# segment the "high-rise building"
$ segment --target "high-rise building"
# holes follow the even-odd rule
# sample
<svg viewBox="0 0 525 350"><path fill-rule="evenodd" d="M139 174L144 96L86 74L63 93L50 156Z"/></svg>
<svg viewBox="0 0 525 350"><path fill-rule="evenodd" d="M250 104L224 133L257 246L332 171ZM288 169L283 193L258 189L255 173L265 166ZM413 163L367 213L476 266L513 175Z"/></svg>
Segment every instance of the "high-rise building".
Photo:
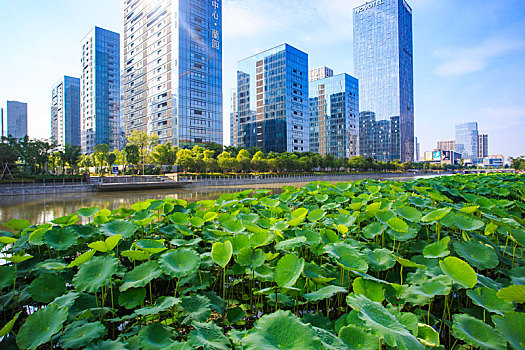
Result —
<svg viewBox="0 0 525 350"><path fill-rule="evenodd" d="M6 112L7 120L6 124L7 128L5 134L7 136L11 136L18 139L24 138L28 134L27 119L27 104L22 102L14 101L7 101L7 108Z"/></svg>
<svg viewBox="0 0 525 350"><path fill-rule="evenodd" d="M488 145L488 134L479 134L478 139L478 157L481 158L486 158L489 156Z"/></svg>
<svg viewBox="0 0 525 350"><path fill-rule="evenodd" d="M66 144L77 146L81 146L80 131L80 79L68 76L64 76L60 81L56 83L52 90L51 103L51 140L58 148L63 150Z"/></svg>
<svg viewBox="0 0 525 350"><path fill-rule="evenodd" d="M414 104L413 71L412 16L412 11L406 0L374 0L354 9L354 62L356 77L359 81L360 115L360 154L382 161L400 160L405 162L414 160Z"/></svg>
<svg viewBox="0 0 525 350"><path fill-rule="evenodd" d="M81 59L82 65L81 88L81 142L82 152L89 154L93 152L95 146L99 144L107 144L111 150L117 147L116 139L120 102L120 43L119 34L99 27L94 27L81 42Z"/></svg>
<svg viewBox="0 0 525 350"><path fill-rule="evenodd" d="M467 122L465 123L457 123L455 129L455 139L456 145L455 150L462 155L462 159L469 159L478 158L479 135L478 132L478 122Z"/></svg>
<svg viewBox="0 0 525 350"><path fill-rule="evenodd" d="M438 140L436 149L438 150L449 151L455 151L456 147L456 141L454 140L448 140L446 141L439 141Z"/></svg>
<svg viewBox="0 0 525 350"><path fill-rule="evenodd" d="M309 70L309 82L312 82L321 79L332 77L334 74L333 70L325 66L321 66L323 67L320 67Z"/></svg>
<svg viewBox="0 0 525 350"><path fill-rule="evenodd" d="M236 147L236 145L237 139L233 136L237 135L237 124L236 122L238 114L237 93L237 89L235 88L230 91L230 104L231 108L230 115L230 145Z"/></svg>
<svg viewBox="0 0 525 350"><path fill-rule="evenodd" d="M414 156L414 160L415 162L419 162L421 160L420 157L420 144L417 137L415 137L414 146L415 144Z"/></svg>
<svg viewBox="0 0 525 350"><path fill-rule="evenodd" d="M310 150L309 141L309 109L308 86L308 55L286 43L238 62L237 77L237 111L232 130L234 134L234 144L245 148L258 147L265 152L306 152Z"/></svg>
<svg viewBox="0 0 525 350"><path fill-rule="evenodd" d="M337 75L315 80L309 82L310 118L310 151L324 155L329 154L338 158L349 158L359 155L358 135L359 131L359 111L358 88L358 80L345 73Z"/></svg>
<svg viewBox="0 0 525 350"><path fill-rule="evenodd" d="M124 58L125 84L124 109L125 127L127 135L134 130L158 135L160 143L170 142L174 145L181 147L210 143L223 144L222 121L222 0L216 0L123 0L124 16Z"/></svg>

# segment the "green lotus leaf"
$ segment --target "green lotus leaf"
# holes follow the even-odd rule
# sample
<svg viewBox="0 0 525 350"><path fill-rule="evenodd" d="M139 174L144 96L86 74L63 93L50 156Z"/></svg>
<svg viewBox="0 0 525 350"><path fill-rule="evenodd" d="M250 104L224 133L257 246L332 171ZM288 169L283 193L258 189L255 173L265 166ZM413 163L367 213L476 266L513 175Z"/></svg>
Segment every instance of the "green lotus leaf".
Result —
<svg viewBox="0 0 525 350"><path fill-rule="evenodd" d="M378 222L373 222L365 227L363 230L363 235L368 239L373 239L377 236L382 234L384 230L384 225Z"/></svg>
<svg viewBox="0 0 525 350"><path fill-rule="evenodd" d="M510 270L510 274L511 278L513 284L524 285L525 285L525 266L521 266L523 267L516 267Z"/></svg>
<svg viewBox="0 0 525 350"><path fill-rule="evenodd" d="M77 211L78 214L84 217L89 217L94 216L98 211L99 213L100 208L96 207L91 207L89 208L82 208Z"/></svg>
<svg viewBox="0 0 525 350"><path fill-rule="evenodd" d="M316 209L308 213L307 217L309 221L314 222L318 221L323 218L326 214L326 213L324 210L320 209Z"/></svg>
<svg viewBox="0 0 525 350"><path fill-rule="evenodd" d="M53 271L59 271L64 269L68 266L62 261L59 261L49 259L37 265L37 267L44 270Z"/></svg>
<svg viewBox="0 0 525 350"><path fill-rule="evenodd" d="M444 296L450 294L452 281L449 276L443 275L439 275L434 277L426 282L421 286L421 291L427 296L431 298L437 295L441 295Z"/></svg>
<svg viewBox="0 0 525 350"><path fill-rule="evenodd" d="M201 261L200 255L195 251L191 249L180 249L178 250L172 250L165 253L161 256L159 260L159 264L163 272L166 274L176 278L180 278L191 275L197 271L200 265Z"/></svg>
<svg viewBox="0 0 525 350"><path fill-rule="evenodd" d="M444 274L451 278L451 279L465 288L471 288L475 286L477 282L477 276L475 272L471 266L467 263L459 258L453 257L446 257L445 259L439 262L440 267Z"/></svg>
<svg viewBox="0 0 525 350"><path fill-rule="evenodd" d="M145 261L150 259L152 254L146 251L140 250L129 250L121 252L121 256L127 257L129 260L134 261Z"/></svg>
<svg viewBox="0 0 525 350"><path fill-rule="evenodd" d="M382 224L387 225L388 220L389 220L396 217L395 213L389 210L385 210L383 211L378 211L375 215L376 217Z"/></svg>
<svg viewBox="0 0 525 350"><path fill-rule="evenodd" d="M53 304L57 305L59 307L64 307L68 309L73 305L75 301L80 295L80 293L74 292L70 292L68 293L60 296L54 299L52 303Z"/></svg>
<svg viewBox="0 0 525 350"><path fill-rule="evenodd" d="M484 349L488 349L501 350L506 349L506 342L502 335L494 330L491 326L478 319L466 314L457 314L453 316L454 324L453 322L452 329L458 338L466 342L467 344Z"/></svg>
<svg viewBox="0 0 525 350"><path fill-rule="evenodd" d="M108 256L101 256L97 257L94 257L84 264L80 266L78 273L73 277L73 285L78 291L95 292L101 287L108 284L112 276L117 272L118 262L116 258Z"/></svg>
<svg viewBox="0 0 525 350"><path fill-rule="evenodd" d="M506 340L516 349L525 349L525 313L521 313L512 311L502 317L498 316L494 316L492 319L495 325L497 330L502 333Z"/></svg>
<svg viewBox="0 0 525 350"><path fill-rule="evenodd" d="M20 310L9 322L7 322L0 330L0 338L4 337L11 332L11 331L21 312Z"/></svg>
<svg viewBox="0 0 525 350"><path fill-rule="evenodd" d="M9 266L4 265L0 265L0 290L6 287L12 287L17 275L17 274L14 268Z"/></svg>
<svg viewBox="0 0 525 350"><path fill-rule="evenodd" d="M404 233L408 233L408 230L409 228L405 221L399 218L392 218L387 221L387 225L395 231L397 232Z"/></svg>
<svg viewBox="0 0 525 350"><path fill-rule="evenodd" d="M366 322L367 327L373 329L377 334L382 335L390 346L396 346L401 349L417 349L424 350L424 346L418 341L416 337L399 322L398 319L379 303L373 301L362 295L350 294L346 299L349 306L353 309L359 312L359 317Z"/></svg>
<svg viewBox="0 0 525 350"><path fill-rule="evenodd" d="M385 299L384 293L383 284L375 282L376 281L366 280L361 277L355 279L352 283L353 290L355 294L367 296L366 297L373 301L380 303Z"/></svg>
<svg viewBox="0 0 525 350"><path fill-rule="evenodd" d="M222 226L226 232L233 234L241 233L242 232L246 230L246 229L243 225L239 220L227 220L229 221L224 222Z"/></svg>
<svg viewBox="0 0 525 350"><path fill-rule="evenodd" d="M46 343L51 340L51 337L62 329L62 325L67 318L68 312L66 308L60 308L56 305L52 304L35 312L29 316L18 332L16 339L18 346L23 349L35 349L41 345Z"/></svg>
<svg viewBox="0 0 525 350"><path fill-rule="evenodd" d="M51 229L45 233L42 239L43 243L49 247L59 251L68 249L77 243L78 238L78 234L72 230L58 229Z"/></svg>
<svg viewBox="0 0 525 350"><path fill-rule="evenodd" d="M10 228L16 231L21 231L31 226L30 222L26 220L16 219L12 219L5 223L4 222L4 226L8 228Z"/></svg>
<svg viewBox="0 0 525 350"><path fill-rule="evenodd" d="M436 242L426 246L423 250L423 254L425 258L430 258L430 259L446 257L450 254L450 252L447 245L441 242Z"/></svg>
<svg viewBox="0 0 525 350"><path fill-rule="evenodd" d="M325 252L334 257L339 265L346 269L364 272L367 272L368 268L368 265L357 250L351 246L345 243L335 243L324 247Z"/></svg>
<svg viewBox="0 0 525 350"><path fill-rule="evenodd" d="M372 251L368 250L365 254L366 260L372 269L376 271L385 271L391 268L395 265L396 261L391 252L386 249L381 249L379 248Z"/></svg>
<svg viewBox="0 0 525 350"><path fill-rule="evenodd" d="M96 250L90 250L82 254L76 258L68 265L66 266L69 268L82 265L83 264L90 260L94 255L96 252Z"/></svg>
<svg viewBox="0 0 525 350"><path fill-rule="evenodd" d="M151 323L146 326L142 328L138 334L140 346L141 349L148 350L159 350L168 349L175 340L176 334L173 329L164 325L160 323Z"/></svg>
<svg viewBox="0 0 525 350"><path fill-rule="evenodd" d="M288 221L288 225L293 226L297 226L304 221L308 212L308 209L304 208L299 208L292 212L291 216L291 220Z"/></svg>
<svg viewBox="0 0 525 350"><path fill-rule="evenodd" d="M105 235L109 237L120 234L123 238L128 238L132 237L137 230L138 226L131 222L126 220L112 220L114 221L107 222L99 226L99 230Z"/></svg>
<svg viewBox="0 0 525 350"><path fill-rule="evenodd" d="M331 281L335 279L336 278L331 278L325 277L325 273L323 271L319 266L312 263L305 263L303 271L305 276L310 279L311 279L316 283L326 283Z"/></svg>
<svg viewBox="0 0 525 350"><path fill-rule="evenodd" d="M72 215L70 215L57 218L51 221L53 223L62 227L69 226L75 224L79 219L78 215L74 214Z"/></svg>
<svg viewBox="0 0 525 350"><path fill-rule="evenodd" d="M470 218L470 217L463 215L456 215L454 219L454 225L460 229L463 230L467 231L471 231L478 230L484 227L484 223L482 221Z"/></svg>
<svg viewBox="0 0 525 350"><path fill-rule="evenodd" d="M439 347L440 345L439 334L435 329L428 325L420 323L418 323L418 330L417 337L421 343L422 343L427 346L434 347Z"/></svg>
<svg viewBox="0 0 525 350"><path fill-rule="evenodd" d="M0 236L0 244L11 244L17 242L18 239L11 237L4 236Z"/></svg>
<svg viewBox="0 0 525 350"><path fill-rule="evenodd" d="M142 304L144 301L146 294L146 288L130 288L125 291L120 293L118 299L118 304L128 309L132 309Z"/></svg>
<svg viewBox="0 0 525 350"><path fill-rule="evenodd" d="M192 296L186 296L181 299L181 306L185 312L185 316L182 322L185 324L191 324L192 321L203 322L207 321L210 318L212 309L210 301L207 297L195 294L190 295Z"/></svg>
<svg viewBox="0 0 525 350"><path fill-rule="evenodd" d="M497 255L492 248L477 241L466 241L462 242L454 242L454 248L457 254L468 261L472 265L480 269L493 269L498 265L499 261Z"/></svg>
<svg viewBox="0 0 525 350"><path fill-rule="evenodd" d="M158 299L153 306L149 306L139 309L135 310L135 314L143 316L152 315L165 311L180 302L179 298L164 296Z"/></svg>
<svg viewBox="0 0 525 350"><path fill-rule="evenodd" d="M295 316L288 311L280 310L271 314L262 316L256 323L254 328L242 341L245 349L249 350L268 349L291 349L314 350L321 349L322 345L321 341L312 327L304 324Z"/></svg>
<svg viewBox="0 0 525 350"><path fill-rule="evenodd" d="M417 236L417 230L411 227L408 227L407 232L401 232L393 230L389 228L387 231L387 233L391 240L398 242L405 242L410 240Z"/></svg>
<svg viewBox="0 0 525 350"><path fill-rule="evenodd" d="M241 265L241 266L245 266L251 270L263 265L265 261L265 256L264 252L260 249L254 249L251 247L247 247L240 249L237 255L237 263Z"/></svg>
<svg viewBox="0 0 525 350"><path fill-rule="evenodd" d="M525 230L517 229L512 229L511 232L511 236L515 242L516 242L523 247L525 247Z"/></svg>
<svg viewBox="0 0 525 350"><path fill-rule="evenodd" d="M67 326L65 329L64 335L60 338L60 343L64 348L69 349L76 349L87 346L89 344L94 340L104 335L106 329L104 325L100 322L85 323L84 321L76 321Z"/></svg>
<svg viewBox="0 0 525 350"><path fill-rule="evenodd" d="M342 340L332 333L331 332L321 328L313 327L312 327L321 341L323 346L323 349L330 350L348 350L348 348Z"/></svg>
<svg viewBox="0 0 525 350"><path fill-rule="evenodd" d="M188 216L185 214L180 212L176 212L172 214L169 217L172 222L179 225L184 225L188 224Z"/></svg>
<svg viewBox="0 0 525 350"><path fill-rule="evenodd" d="M163 240L141 239L134 244L136 247L150 254L156 254L164 251L168 249L163 244L164 240Z"/></svg>
<svg viewBox="0 0 525 350"><path fill-rule="evenodd" d="M137 202L132 205L131 208L132 209L138 212L144 210L148 209L150 207L151 203L146 201L139 201L141 202Z"/></svg>
<svg viewBox="0 0 525 350"><path fill-rule="evenodd" d="M97 241L89 244L88 247L93 249L97 251L106 253L112 251L118 244L122 236L121 234L117 234L109 237L104 240L106 241Z"/></svg>
<svg viewBox="0 0 525 350"><path fill-rule="evenodd" d="M514 306L511 302L507 302L499 298L496 291L492 289L483 287L472 290L468 290L467 294L472 300L475 304L486 309L491 312L496 313L502 316L506 313L514 310Z"/></svg>
<svg viewBox="0 0 525 350"><path fill-rule="evenodd" d="M22 254L17 254L7 257L3 258L6 260L16 264L21 263L32 258L33 258L33 256L28 254L26 254L20 253Z"/></svg>
<svg viewBox="0 0 525 350"><path fill-rule="evenodd" d="M127 272L124 276L122 280L122 284L120 287L121 292L125 291L130 288L134 288L143 287L151 281L156 278L160 277L162 274L162 270L161 270L157 261L148 261L137 266L132 270Z"/></svg>
<svg viewBox="0 0 525 350"><path fill-rule="evenodd" d="M305 262L303 258L299 258L294 254L288 254L281 258L277 264L275 271L275 281L279 287L286 288L291 288L296 282L299 277L303 271Z"/></svg>
<svg viewBox="0 0 525 350"><path fill-rule="evenodd" d="M406 206L401 206L396 209L397 213L405 219L412 222L418 223L421 221L422 215L418 210L412 207L405 205Z"/></svg>
<svg viewBox="0 0 525 350"><path fill-rule="evenodd" d="M43 236L51 229L52 225L46 226L42 225L42 227L39 227L35 230L29 235L29 242L33 245L39 245L37 246L44 244L43 241Z"/></svg>
<svg viewBox="0 0 525 350"><path fill-rule="evenodd" d="M217 242L213 244L211 254L213 261L224 269L228 264L231 259L233 253L233 249L232 245L230 241L223 242Z"/></svg>
<svg viewBox="0 0 525 350"><path fill-rule="evenodd" d="M204 350L228 350L231 348L231 344L227 337L223 334L222 329L218 327L215 323L211 322L207 323L193 322L194 330L191 331L188 336L188 343L194 348L201 348Z"/></svg>
<svg viewBox="0 0 525 350"><path fill-rule="evenodd" d="M126 350L129 348L125 344L119 341L105 340L107 341L100 341L96 343L88 345L85 349L88 350Z"/></svg>
<svg viewBox="0 0 525 350"><path fill-rule="evenodd" d="M479 210L479 206L475 205L473 206L466 206L460 209L460 212L467 214L472 214L478 211Z"/></svg>
<svg viewBox="0 0 525 350"><path fill-rule="evenodd" d="M347 289L340 287L331 285L322 288L314 292L308 293L303 295L304 298L310 302L313 302L323 300L331 297L338 293L347 293Z"/></svg>
<svg viewBox="0 0 525 350"><path fill-rule="evenodd" d="M398 256L394 255L395 260L401 265L404 267L410 267L425 268L425 266L411 261Z"/></svg>
<svg viewBox="0 0 525 350"><path fill-rule="evenodd" d="M437 209L428 213L424 216L421 219L421 221L426 223L429 222L435 222L440 220L444 218L447 214L451 212L451 208L440 208L442 209Z"/></svg>
<svg viewBox="0 0 525 350"><path fill-rule="evenodd" d="M63 278L58 275L52 274L41 274L39 277L32 281L28 287L28 291L32 298L36 301L44 303L49 303L59 296L65 293L66 289L65 282Z"/></svg>
<svg viewBox="0 0 525 350"><path fill-rule="evenodd" d="M299 247L303 246L306 242L307 238L303 236L298 236L300 237L296 237L282 241L280 242L275 245L275 249L289 252L294 250Z"/></svg>
<svg viewBox="0 0 525 350"><path fill-rule="evenodd" d="M240 307L236 307L231 309L230 308L227 312L226 317L226 324L231 325L236 323L242 319L246 314L242 308Z"/></svg>
<svg viewBox="0 0 525 350"><path fill-rule="evenodd" d="M344 342L346 346L350 349L374 350L379 348L379 342L378 338L361 328L357 327L353 325L348 325L341 328L339 332L339 338Z"/></svg>
<svg viewBox="0 0 525 350"><path fill-rule="evenodd" d="M514 285L501 289L496 293L499 298L509 302L525 303L525 285Z"/></svg>

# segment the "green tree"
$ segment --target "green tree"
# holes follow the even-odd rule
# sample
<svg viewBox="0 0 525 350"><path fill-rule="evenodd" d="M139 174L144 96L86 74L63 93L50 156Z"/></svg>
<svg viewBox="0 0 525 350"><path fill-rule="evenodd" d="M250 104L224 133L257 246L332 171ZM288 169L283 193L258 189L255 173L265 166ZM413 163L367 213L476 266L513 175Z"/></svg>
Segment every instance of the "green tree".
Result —
<svg viewBox="0 0 525 350"><path fill-rule="evenodd" d="M137 145L133 144L128 144L124 149L124 158L123 156L124 163L124 167L125 167L124 171L126 171L126 165L129 164L136 166L140 163L140 153L139 148Z"/></svg>
<svg viewBox="0 0 525 350"><path fill-rule="evenodd" d="M525 170L525 156L521 156L521 157L514 158L510 157L509 159L511 164L510 163L511 168L515 169L516 170Z"/></svg>
<svg viewBox="0 0 525 350"><path fill-rule="evenodd" d="M192 151L188 149L182 149L178 151L176 155L177 159L176 160L176 164L179 169L178 170L182 169L182 171L186 173L188 170L193 169L195 163Z"/></svg>
<svg viewBox="0 0 525 350"><path fill-rule="evenodd" d="M154 134L149 135L145 132L141 131L141 132L134 130L127 138L128 144L132 145L136 145L139 149L142 169L142 175L145 171L145 163L147 158L149 154L154 148L158 143L158 136Z"/></svg>
<svg viewBox="0 0 525 350"><path fill-rule="evenodd" d="M64 153L64 157L65 163L67 163L73 172L77 172L81 154L82 154L81 149L81 147L77 145L72 145L68 142L65 146Z"/></svg>
<svg viewBox="0 0 525 350"><path fill-rule="evenodd" d="M160 166L167 165L174 165L176 161L176 150L172 146L170 142L166 143L155 146L150 156L152 160L153 164Z"/></svg>
<svg viewBox="0 0 525 350"><path fill-rule="evenodd" d="M110 152L109 146L106 144L99 144L94 147L93 157L95 166L97 169L97 164L98 165L98 172L97 170L95 171L101 175L104 175L105 166L108 164L108 159Z"/></svg>
<svg viewBox="0 0 525 350"><path fill-rule="evenodd" d="M250 153L246 150L245 149L241 149L237 155L236 160L236 169L238 172L242 172L247 173L250 171L251 161L251 157Z"/></svg>
<svg viewBox="0 0 525 350"><path fill-rule="evenodd" d="M223 172L226 172L233 171L235 167L236 159L232 157L231 153L224 151L217 158L218 165Z"/></svg>

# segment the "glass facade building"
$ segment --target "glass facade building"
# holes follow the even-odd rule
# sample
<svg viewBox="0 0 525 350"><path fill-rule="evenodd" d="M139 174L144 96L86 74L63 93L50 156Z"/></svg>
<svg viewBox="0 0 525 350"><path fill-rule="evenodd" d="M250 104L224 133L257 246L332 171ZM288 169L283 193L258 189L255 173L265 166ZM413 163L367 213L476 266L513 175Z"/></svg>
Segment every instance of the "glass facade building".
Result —
<svg viewBox="0 0 525 350"><path fill-rule="evenodd" d="M486 158L489 156L488 143L488 134L479 134L478 143L478 157L481 158Z"/></svg>
<svg viewBox="0 0 525 350"><path fill-rule="evenodd" d="M359 121L358 80L347 74L340 74L326 78L310 81L309 85L310 115L310 151L324 155L329 154L339 158L349 158L359 155L358 141Z"/></svg>
<svg viewBox="0 0 525 350"><path fill-rule="evenodd" d="M125 130L127 134L134 130L158 135L160 143L171 142L174 146L189 147L198 144L214 143L223 144L222 116L222 0L123 0L124 17L124 106Z"/></svg>
<svg viewBox="0 0 525 350"><path fill-rule="evenodd" d="M58 149L63 150L66 144L77 146L81 146L80 127L80 78L65 76L52 88L51 121L51 141L56 144Z"/></svg>
<svg viewBox="0 0 525 350"><path fill-rule="evenodd" d="M232 106L233 123L231 128L233 145L246 148L259 147L265 152L306 152L310 150L309 141L308 55L286 43L238 62L236 97L232 96L232 103L234 100L237 106Z"/></svg>
<svg viewBox="0 0 525 350"><path fill-rule="evenodd" d="M81 41L82 65L81 88L81 142L82 152L89 154L93 152L95 146L99 144L107 144L112 151L118 146L116 141L120 102L120 34L96 27Z"/></svg>
<svg viewBox="0 0 525 350"><path fill-rule="evenodd" d="M18 139L24 138L28 134L27 119L27 104L22 102L14 101L7 101L7 124L6 136L11 136Z"/></svg>
<svg viewBox="0 0 525 350"><path fill-rule="evenodd" d="M478 147L479 143L478 122L468 122L466 123L460 123L456 124L455 131L456 152L460 153L463 159L471 159L478 158Z"/></svg>
<svg viewBox="0 0 525 350"><path fill-rule="evenodd" d="M356 77L359 81L360 137L360 155L372 157L380 161L400 160L405 162L414 160L414 101L413 78L412 10L405 0L374 0L354 9L354 64Z"/></svg>

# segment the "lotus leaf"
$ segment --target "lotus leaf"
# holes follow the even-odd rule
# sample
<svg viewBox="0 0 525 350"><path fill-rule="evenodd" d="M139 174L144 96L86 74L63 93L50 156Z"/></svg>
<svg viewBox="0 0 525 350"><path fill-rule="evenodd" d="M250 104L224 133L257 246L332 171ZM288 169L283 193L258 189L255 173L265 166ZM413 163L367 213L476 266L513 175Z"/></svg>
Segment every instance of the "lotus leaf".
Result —
<svg viewBox="0 0 525 350"><path fill-rule="evenodd" d="M383 271L387 270L391 268L395 265L396 261L391 252L386 249L381 249L379 248L372 251L368 250L365 254L367 262L373 270L378 271Z"/></svg>
<svg viewBox="0 0 525 350"><path fill-rule="evenodd" d="M368 239L373 239L377 236L382 234L384 229L384 225L378 222L373 222L365 227L363 230L363 235Z"/></svg>
<svg viewBox="0 0 525 350"><path fill-rule="evenodd" d="M127 350L128 348L125 344L119 341L105 340L107 341L100 341L94 344L89 345L84 349L89 350Z"/></svg>
<svg viewBox="0 0 525 350"><path fill-rule="evenodd" d="M345 293L348 291L344 288L340 287L330 285L332 286L327 286L320 289L314 292L308 293L303 295L304 298L310 302L313 302L323 300L331 297L338 293Z"/></svg>
<svg viewBox="0 0 525 350"><path fill-rule="evenodd" d="M501 350L506 349L506 343L504 338L489 325L478 319L465 314L457 314L452 317L454 321L452 328L457 337L468 344L485 349Z"/></svg>
<svg viewBox="0 0 525 350"><path fill-rule="evenodd" d="M20 310L9 322L7 322L0 330L0 338L4 337L11 332L11 331L21 312Z"/></svg>
<svg viewBox="0 0 525 350"><path fill-rule="evenodd" d="M228 264L231 259L233 252L233 248L231 243L229 240L223 243L221 242L217 242L213 244L211 254L213 261L224 269Z"/></svg>
<svg viewBox="0 0 525 350"><path fill-rule="evenodd" d="M451 208L440 208L442 209L437 209L428 213L424 216L421 219L421 221L426 223L429 222L435 222L440 220L444 218L447 214L451 212Z"/></svg>
<svg viewBox="0 0 525 350"><path fill-rule="evenodd" d="M56 298L56 299L51 303L56 305L59 307L64 307L68 309L73 305L75 301L79 296L80 294L76 292L71 292L64 295L62 295Z"/></svg>
<svg viewBox="0 0 525 350"><path fill-rule="evenodd" d="M172 250L165 253L160 257L159 262L161 268L164 273L173 277L180 278L191 275L197 271L200 265L201 261L199 254L195 251L191 249L181 249L177 250Z"/></svg>
<svg viewBox="0 0 525 350"><path fill-rule="evenodd" d="M146 294L146 288L130 288L125 291L120 293L118 299L118 304L128 309L132 309L142 304L145 298Z"/></svg>
<svg viewBox="0 0 525 350"><path fill-rule="evenodd" d="M521 313L512 311L502 317L498 316L494 316L492 319L498 331L501 332L508 342L516 349L525 349L525 313Z"/></svg>
<svg viewBox="0 0 525 350"><path fill-rule="evenodd" d="M296 237L286 240L282 241L275 245L275 248L279 250L288 251L292 251L299 247L303 246L306 241L307 241L306 237L302 236L298 236L300 237Z"/></svg>
<svg viewBox="0 0 525 350"><path fill-rule="evenodd" d="M513 285L502 289L497 292L497 295L499 298L509 302L525 303L525 285Z"/></svg>
<svg viewBox="0 0 525 350"><path fill-rule="evenodd" d="M314 330L309 326L304 324L296 317L288 311L282 311L280 310L272 314L262 316L257 322L253 331L248 334L243 340L244 349L291 349L316 350L322 348L322 343Z"/></svg>
<svg viewBox="0 0 525 350"><path fill-rule="evenodd" d="M363 329L352 325L348 325L341 328L339 332L339 338L344 342L346 346L350 349L374 350L379 348L378 345L379 343L378 338L369 333Z"/></svg>
<svg viewBox="0 0 525 350"><path fill-rule="evenodd" d="M157 261L148 261L137 266L132 270L125 274L122 280L122 284L120 287L121 292L125 291L130 288L134 288L143 287L147 284L152 280L161 276L162 272Z"/></svg>
<svg viewBox="0 0 525 350"><path fill-rule="evenodd" d="M135 314L143 316L152 315L165 311L180 302L179 298L165 296L161 297L156 301L154 306L149 306L136 310L135 309Z"/></svg>
<svg viewBox="0 0 525 350"><path fill-rule="evenodd" d="M143 261L148 260L150 259L152 254L146 251L142 250L129 250L121 252L121 256L127 257L128 259L138 261Z"/></svg>
<svg viewBox="0 0 525 350"><path fill-rule="evenodd" d="M17 274L14 268L4 265L0 265L0 290L6 287L13 286L13 284L15 280Z"/></svg>
<svg viewBox="0 0 525 350"><path fill-rule="evenodd" d="M326 330L321 328L313 327L314 330L321 341L323 346L323 349L330 350L347 350L348 348L343 341L329 331Z"/></svg>
<svg viewBox="0 0 525 350"><path fill-rule="evenodd" d="M293 226L297 226L303 222L308 212L308 209L304 208L299 208L292 212L291 216L291 220L288 221L288 225Z"/></svg>
<svg viewBox="0 0 525 350"><path fill-rule="evenodd" d="M82 254L76 258L68 265L66 266L69 268L77 266L81 266L80 265L85 263L91 259L94 255L96 252L96 250L90 250Z"/></svg>
<svg viewBox="0 0 525 350"><path fill-rule="evenodd" d="M161 350L169 348L171 344L175 341L176 334L173 329L162 324L158 323L151 323L141 329L138 335L141 349L150 350Z"/></svg>
<svg viewBox="0 0 525 350"><path fill-rule="evenodd" d="M35 349L41 345L46 343L51 340L51 337L62 329L62 325L65 321L68 313L67 309L53 304L51 304L44 308L37 311L30 315L20 329L17 335L17 344L20 348L27 349Z"/></svg>
<svg viewBox="0 0 525 350"><path fill-rule="evenodd" d="M237 261L241 266L245 266L252 270L258 267L263 265L265 261L265 256L264 252L260 249L254 249L250 247L245 247L240 250L237 256Z"/></svg>
<svg viewBox="0 0 525 350"><path fill-rule="evenodd" d="M138 227L133 223L129 221L125 220L112 220L114 221L107 222L99 226L99 230L105 235L109 237L120 234L124 238L128 238L132 237L135 232L137 231Z"/></svg>
<svg viewBox="0 0 525 350"><path fill-rule="evenodd" d="M387 221L387 225L395 231L397 232L404 233L408 233L408 230L409 228L405 221L399 218L392 218Z"/></svg>
<svg viewBox="0 0 525 350"><path fill-rule="evenodd" d="M469 231L479 230L479 229L483 228L484 224L483 222L479 220L473 219L464 215L456 215L454 219L454 225L460 229L462 230Z"/></svg>
<svg viewBox="0 0 525 350"><path fill-rule="evenodd" d="M10 228L16 231L21 231L31 226L30 222L26 220L18 219L12 219L8 221L8 222L4 224L5 227Z"/></svg>
<svg viewBox="0 0 525 350"><path fill-rule="evenodd" d="M409 221L417 223L421 221L422 215L417 209L404 205L406 206L399 207L396 209L397 213L405 219Z"/></svg>
<svg viewBox="0 0 525 350"><path fill-rule="evenodd" d="M188 343L194 348L201 348L204 350L229 350L231 346L230 347L230 342L219 327L212 322L207 323L193 322L194 330L191 331L188 336Z"/></svg>
<svg viewBox="0 0 525 350"><path fill-rule="evenodd" d="M303 271L304 265L305 262L303 258L299 258L294 254L289 254L281 258L277 264L275 271L275 281L279 287L286 288L293 287L297 280L300 276Z"/></svg>
<svg viewBox="0 0 525 350"><path fill-rule="evenodd" d="M370 280L366 280L361 277L354 279L352 284L353 290L355 294L360 294L365 296L371 300L380 303L385 299L383 287L385 285Z"/></svg>
<svg viewBox="0 0 525 350"><path fill-rule="evenodd" d="M435 329L430 326L425 324L419 323L418 326L418 330L417 337L424 345L432 347L439 347L440 343L439 338L439 334Z"/></svg>
<svg viewBox="0 0 525 350"><path fill-rule="evenodd" d="M104 241L97 241L89 244L88 247L89 247L97 251L106 253L112 251L118 244L122 236L121 234L117 234L109 237Z"/></svg>
<svg viewBox="0 0 525 350"><path fill-rule="evenodd" d="M224 230L229 233L234 234L240 233L246 230L246 229L240 221L236 220L229 220L225 222L224 221L223 226Z"/></svg>
<svg viewBox="0 0 525 350"><path fill-rule="evenodd" d="M467 241L463 242L454 242L454 248L459 256L463 257L465 259L472 265L480 269L490 269L495 268L498 264L498 257L492 248L476 241Z"/></svg>
<svg viewBox="0 0 525 350"><path fill-rule="evenodd" d="M67 326L65 329L64 335L60 338L60 342L63 347L67 349L77 349L85 346L89 344L94 340L101 337L105 333L105 329L104 325L100 322L85 323L84 321L76 321Z"/></svg>
<svg viewBox="0 0 525 350"><path fill-rule="evenodd" d="M39 302L45 303L49 303L59 296L65 293L66 289L65 282L63 278L58 275L50 274L41 274L39 277L32 281L28 288L29 293L33 299Z"/></svg>
<svg viewBox="0 0 525 350"><path fill-rule="evenodd" d="M326 214L327 213L323 210L321 209L318 209L314 210L309 213L308 213L307 217L309 221L314 222L321 220Z"/></svg>
<svg viewBox="0 0 525 350"><path fill-rule="evenodd" d="M191 324L191 321L204 322L210 318L212 310L210 300L205 296L194 294L190 295L192 296L186 296L181 299L181 308L185 311L184 318L182 322L185 324Z"/></svg>
<svg viewBox="0 0 525 350"><path fill-rule="evenodd" d="M73 284L78 291L96 292L101 287L108 284L112 276L117 272L118 262L116 258L108 256L100 256L98 257L94 257L84 264L80 266L78 273L73 277Z"/></svg>
<svg viewBox="0 0 525 350"><path fill-rule="evenodd" d="M72 230L58 229L51 229L44 234L42 239L43 243L47 245L47 246L56 250L66 250L76 244L78 239L78 234Z"/></svg>
<svg viewBox="0 0 525 350"><path fill-rule="evenodd" d="M471 288L475 286L477 282L477 277L475 272L469 264L458 258L454 257L446 257L445 259L439 262L442 271L449 277L454 281L459 284L465 288Z"/></svg>
<svg viewBox="0 0 525 350"><path fill-rule="evenodd" d="M184 225L188 224L188 216L185 214L180 212L176 212L172 214L169 217L172 222L179 225Z"/></svg>
<svg viewBox="0 0 525 350"><path fill-rule="evenodd" d="M514 310L514 306L511 302L507 302L499 298L496 291L492 289L484 287L482 287L475 290L468 290L467 294L472 300L475 304L484 308L491 312L495 313L502 316L506 313Z"/></svg>
<svg viewBox="0 0 525 350"><path fill-rule="evenodd" d="M450 252L447 245L441 242L436 242L426 246L423 250L423 255L424 253L425 258L440 258L448 256Z"/></svg>
<svg viewBox="0 0 525 350"><path fill-rule="evenodd" d="M78 214L84 217L89 217L94 216L98 211L99 213L100 208L96 207L91 207L89 208L82 208L77 211Z"/></svg>

